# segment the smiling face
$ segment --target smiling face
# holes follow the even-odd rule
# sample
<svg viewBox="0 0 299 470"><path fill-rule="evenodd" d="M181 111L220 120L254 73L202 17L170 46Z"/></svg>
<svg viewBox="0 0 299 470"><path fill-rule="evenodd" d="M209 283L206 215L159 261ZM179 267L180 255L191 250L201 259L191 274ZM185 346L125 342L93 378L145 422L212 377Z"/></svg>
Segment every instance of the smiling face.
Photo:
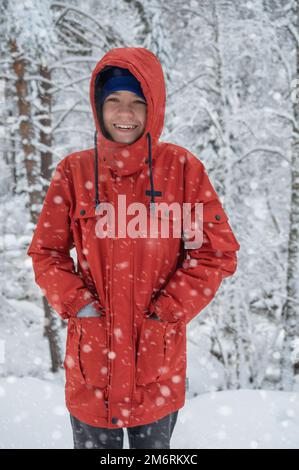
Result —
<svg viewBox="0 0 299 470"><path fill-rule="evenodd" d="M132 144L143 134L146 124L147 112L147 105L146 101L136 94L132 92L123 90L114 92L107 96L103 104L103 123L106 130L115 142ZM121 129L116 127L117 125L122 126L134 126L134 128L126 129Z"/></svg>

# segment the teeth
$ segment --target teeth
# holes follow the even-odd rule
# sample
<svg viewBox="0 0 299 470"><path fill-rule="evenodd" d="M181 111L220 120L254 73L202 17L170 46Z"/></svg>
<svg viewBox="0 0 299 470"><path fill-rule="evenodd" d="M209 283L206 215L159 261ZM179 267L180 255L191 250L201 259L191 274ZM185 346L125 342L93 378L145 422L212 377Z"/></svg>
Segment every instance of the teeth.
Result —
<svg viewBox="0 0 299 470"><path fill-rule="evenodd" d="M132 129L138 127L135 125L120 125L114 124L114 127L122 129Z"/></svg>

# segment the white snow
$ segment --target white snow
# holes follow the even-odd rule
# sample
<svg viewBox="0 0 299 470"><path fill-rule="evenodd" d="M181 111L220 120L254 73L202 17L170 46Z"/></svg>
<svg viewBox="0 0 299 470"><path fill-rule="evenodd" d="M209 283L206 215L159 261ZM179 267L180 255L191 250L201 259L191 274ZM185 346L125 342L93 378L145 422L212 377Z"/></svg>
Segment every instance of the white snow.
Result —
<svg viewBox="0 0 299 470"><path fill-rule="evenodd" d="M180 409L171 442L171 449L268 449L299 448L299 393L258 390L243 390L205 393L187 400L184 407ZM30 377L21 378L10 376L0 379L0 449L73 449L72 431L68 411L64 403L64 385L63 372L46 380ZM124 435L124 449L129 449L126 429Z"/></svg>

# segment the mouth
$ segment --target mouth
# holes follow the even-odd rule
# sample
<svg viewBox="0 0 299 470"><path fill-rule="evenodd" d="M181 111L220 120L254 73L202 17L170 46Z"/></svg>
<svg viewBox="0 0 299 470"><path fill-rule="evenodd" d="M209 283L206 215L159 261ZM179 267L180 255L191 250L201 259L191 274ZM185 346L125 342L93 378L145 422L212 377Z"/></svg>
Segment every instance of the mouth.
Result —
<svg viewBox="0 0 299 470"><path fill-rule="evenodd" d="M129 124L120 124L114 123L113 125L114 129L123 133L128 133L133 131L138 127L137 125Z"/></svg>

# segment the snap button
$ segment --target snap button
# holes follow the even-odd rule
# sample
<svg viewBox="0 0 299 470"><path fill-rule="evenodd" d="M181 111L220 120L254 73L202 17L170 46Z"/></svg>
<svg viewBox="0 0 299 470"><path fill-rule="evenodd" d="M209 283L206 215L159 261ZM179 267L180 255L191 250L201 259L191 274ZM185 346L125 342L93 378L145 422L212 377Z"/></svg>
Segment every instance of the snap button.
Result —
<svg viewBox="0 0 299 470"><path fill-rule="evenodd" d="M221 220L221 216L217 214L216 216L215 214L215 219L217 220Z"/></svg>
<svg viewBox="0 0 299 470"><path fill-rule="evenodd" d="M85 215L86 211L83 209L81 210L80 211L80 215Z"/></svg>
<svg viewBox="0 0 299 470"><path fill-rule="evenodd" d="M112 421L111 419L112 423L113 424L117 424L118 420L118 418L116 417L112 417Z"/></svg>

